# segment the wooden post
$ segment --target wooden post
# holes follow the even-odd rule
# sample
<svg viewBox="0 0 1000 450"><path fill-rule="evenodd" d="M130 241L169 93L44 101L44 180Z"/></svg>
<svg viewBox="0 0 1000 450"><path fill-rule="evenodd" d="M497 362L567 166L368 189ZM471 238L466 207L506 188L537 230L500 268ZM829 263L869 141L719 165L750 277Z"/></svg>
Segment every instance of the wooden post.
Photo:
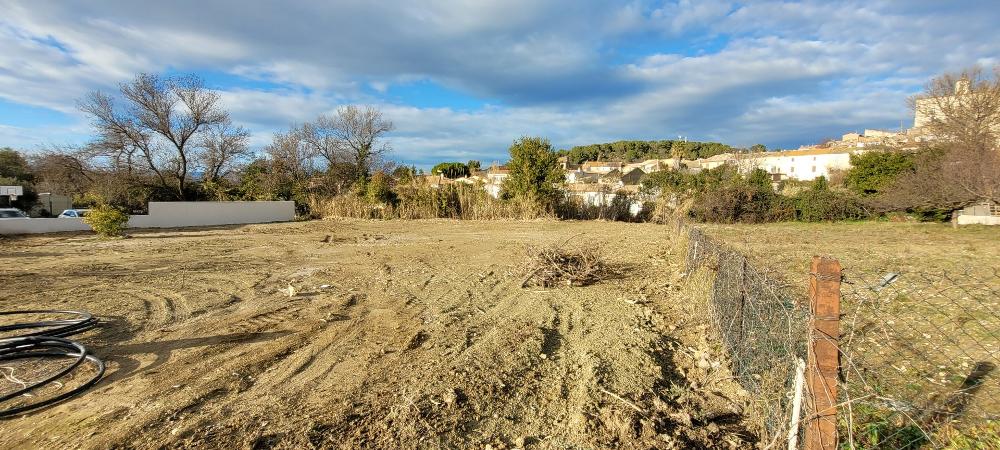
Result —
<svg viewBox="0 0 1000 450"><path fill-rule="evenodd" d="M838 446L837 421L837 388L839 365L840 309L841 265L836 259L814 256L811 265L809 291L810 297L811 327L806 378L812 410L812 420L807 422L804 442L806 450L836 450Z"/></svg>

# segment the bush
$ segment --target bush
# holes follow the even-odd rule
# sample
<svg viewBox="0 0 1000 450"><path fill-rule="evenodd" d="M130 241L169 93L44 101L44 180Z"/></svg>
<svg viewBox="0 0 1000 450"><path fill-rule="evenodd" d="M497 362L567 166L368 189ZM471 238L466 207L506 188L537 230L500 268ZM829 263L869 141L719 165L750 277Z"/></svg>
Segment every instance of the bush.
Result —
<svg viewBox="0 0 1000 450"><path fill-rule="evenodd" d="M895 151L872 151L866 153L850 155L851 168L845 173L844 182L849 188L860 194L877 194L888 188L900 175L913 170L915 162L915 155L911 153Z"/></svg>
<svg viewBox="0 0 1000 450"><path fill-rule="evenodd" d="M119 237L124 235L124 231L127 229L129 218L128 214L115 207L107 205L100 205L93 209L82 219L84 223L89 224L97 234L103 237Z"/></svg>
<svg viewBox="0 0 1000 450"><path fill-rule="evenodd" d="M703 192L696 197L689 214L697 220L707 222L734 223L762 223L789 220L795 219L794 209L786 197L775 194L770 188L742 183L736 183Z"/></svg>
<svg viewBox="0 0 1000 450"><path fill-rule="evenodd" d="M336 196L326 201L317 208L323 217L345 217L371 219L425 219L442 218L484 220L511 219L530 219L553 216L552 212L542 207L535 202L522 198L503 200L492 198L480 185L454 184L433 188L424 184L414 184L403 186L398 186L390 193L395 201L388 203L373 201L368 195L360 196L353 192Z"/></svg>
<svg viewBox="0 0 1000 450"><path fill-rule="evenodd" d="M564 174L558 161L558 157L547 139L535 137L522 137L514 142L509 150L511 160L507 163L511 173L504 182L502 188L502 198L509 199L517 197L536 203L541 207L547 209L551 207L558 201L560 194L558 186L564 182Z"/></svg>
<svg viewBox="0 0 1000 450"><path fill-rule="evenodd" d="M870 215L863 205L861 199L852 193L830 190L825 177L818 177L810 189L799 192L794 198L797 220L811 222L849 220L856 220L866 218Z"/></svg>
<svg viewBox="0 0 1000 450"><path fill-rule="evenodd" d="M390 204L395 202L395 195L391 189L389 176L382 172L376 172L367 183L366 188L366 195L369 200L376 203Z"/></svg>

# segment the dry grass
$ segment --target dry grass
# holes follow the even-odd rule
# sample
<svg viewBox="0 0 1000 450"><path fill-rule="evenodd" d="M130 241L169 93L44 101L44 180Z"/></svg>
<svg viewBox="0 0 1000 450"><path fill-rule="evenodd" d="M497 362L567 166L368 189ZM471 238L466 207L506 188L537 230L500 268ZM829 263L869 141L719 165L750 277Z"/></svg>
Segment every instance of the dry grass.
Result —
<svg viewBox="0 0 1000 450"><path fill-rule="evenodd" d="M783 272L790 283L806 285L810 260L813 255L828 255L838 258L845 269L870 271L874 269L896 272L939 270L965 270L971 268L1000 268L1000 228L984 226L965 226L955 229L946 224L929 223L855 222L836 223L783 223L752 225L700 225L710 235L720 239L764 265Z"/></svg>
<svg viewBox="0 0 1000 450"><path fill-rule="evenodd" d="M856 223L811 224L793 223L704 227L708 233L747 255L757 264L782 276L799 297L805 299L809 277L809 261L813 255L829 255L839 259L843 267L841 341L841 357L845 379L840 390L848 399L877 398L891 401L860 401L853 404L853 414L845 414L842 431L860 447L891 445L892 439L914 439L939 445L962 441L966 426L978 432L982 420L1000 413L995 373L983 382L970 380L980 363L997 364L998 302L1000 298L1000 241L996 227L972 226L955 229L944 224L862 222ZM947 425L955 429L943 434L935 417L943 415L955 420ZM960 397L963 404L958 408L943 407Z"/></svg>
<svg viewBox="0 0 1000 450"><path fill-rule="evenodd" d="M403 186L396 189L398 197L394 203L382 203L373 201L365 197L350 193L319 202L314 210L322 217L336 217L385 220L392 219L429 219L444 218L470 220L527 220L539 218L555 218L555 213L532 202L515 199L507 201L495 199L489 195L479 186L456 184L437 188L424 185Z"/></svg>

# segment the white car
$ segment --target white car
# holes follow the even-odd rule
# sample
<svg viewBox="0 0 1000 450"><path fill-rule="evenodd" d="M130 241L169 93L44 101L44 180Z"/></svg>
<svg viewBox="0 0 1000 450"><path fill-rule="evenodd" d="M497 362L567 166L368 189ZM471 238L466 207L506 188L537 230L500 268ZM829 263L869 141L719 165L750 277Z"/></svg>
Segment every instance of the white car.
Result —
<svg viewBox="0 0 1000 450"><path fill-rule="evenodd" d="M7 219L19 219L28 218L28 216L22 211L16 208L0 208L0 220Z"/></svg>
<svg viewBox="0 0 1000 450"><path fill-rule="evenodd" d="M57 218L81 218L85 216L89 211L89 209L67 209L62 212Z"/></svg>

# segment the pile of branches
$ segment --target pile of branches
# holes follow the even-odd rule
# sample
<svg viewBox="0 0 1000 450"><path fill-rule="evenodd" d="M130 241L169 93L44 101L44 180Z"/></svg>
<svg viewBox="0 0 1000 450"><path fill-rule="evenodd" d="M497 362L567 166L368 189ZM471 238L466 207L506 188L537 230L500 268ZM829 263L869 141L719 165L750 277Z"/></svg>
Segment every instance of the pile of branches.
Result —
<svg viewBox="0 0 1000 450"><path fill-rule="evenodd" d="M572 286L586 286L602 280L618 276L620 272L604 261L599 248L592 247L577 249L566 249L565 244L528 248L528 273L521 287L538 286L547 288L561 285Z"/></svg>

